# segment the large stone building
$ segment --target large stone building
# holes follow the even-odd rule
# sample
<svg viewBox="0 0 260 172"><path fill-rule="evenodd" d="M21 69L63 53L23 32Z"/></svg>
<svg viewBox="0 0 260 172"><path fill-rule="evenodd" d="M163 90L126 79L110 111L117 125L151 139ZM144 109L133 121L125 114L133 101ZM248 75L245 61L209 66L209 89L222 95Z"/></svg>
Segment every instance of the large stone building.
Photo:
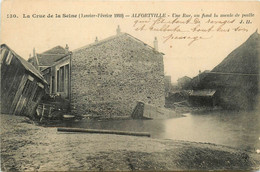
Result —
<svg viewBox="0 0 260 172"><path fill-rule="evenodd" d="M163 54L157 51L157 39L154 40L155 48L148 45L136 38L126 33L122 33L118 32L117 35L105 39L75 50L72 52L71 67L71 104L74 113L80 114L95 113L99 115L130 115L136 105L137 101L141 101L163 107L165 103L164 80L164 73Z"/></svg>
<svg viewBox="0 0 260 172"><path fill-rule="evenodd" d="M165 75L164 79L165 93L165 97L168 97L172 87L171 80L171 76L167 75Z"/></svg>
<svg viewBox="0 0 260 172"><path fill-rule="evenodd" d="M43 75L50 83L50 94L58 94L69 100L72 112L75 114L94 114L104 116L110 116L114 115L119 116L131 115L131 114L138 100L139 101L152 104L156 106L164 107L165 101L164 74L163 54L157 51L158 45L157 39L154 40L154 48L134 37L126 33L121 33L118 28L117 34L101 41L96 40L93 44L85 46L63 55L58 60L54 60L51 66L46 66L42 71ZM52 78L50 81L48 78Z"/></svg>

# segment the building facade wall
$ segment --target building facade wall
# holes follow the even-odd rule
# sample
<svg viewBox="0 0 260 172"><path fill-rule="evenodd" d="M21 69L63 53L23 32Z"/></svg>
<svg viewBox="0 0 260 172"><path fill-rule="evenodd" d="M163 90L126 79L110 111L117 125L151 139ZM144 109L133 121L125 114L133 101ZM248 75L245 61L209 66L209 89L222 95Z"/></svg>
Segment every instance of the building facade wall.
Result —
<svg viewBox="0 0 260 172"><path fill-rule="evenodd" d="M71 66L71 110L76 114L95 114L103 116L110 116L114 115L119 116L127 116L131 114L138 100L141 101L163 107L165 103L164 80L164 75L163 58L162 54L156 51L142 42L127 35L121 35L107 41L103 41L87 48L83 48L76 50L72 53Z"/></svg>
<svg viewBox="0 0 260 172"><path fill-rule="evenodd" d="M46 81L47 81L48 84L45 89L46 91L46 93L51 94L53 93L51 91L52 81L51 68L50 67L42 71L41 72L41 73Z"/></svg>
<svg viewBox="0 0 260 172"><path fill-rule="evenodd" d="M53 85L54 83L55 93L56 93L60 94L62 98L64 98L68 99L69 97L69 88L70 82L69 84L70 76L69 78L70 72L70 59L68 58L64 59L66 60L61 60L61 61L54 65L55 79ZM59 80L57 79L58 77L57 75L59 75Z"/></svg>
<svg viewBox="0 0 260 172"><path fill-rule="evenodd" d="M165 96L168 97L169 95L169 93L171 89L171 76L165 76L164 79L165 92Z"/></svg>
<svg viewBox="0 0 260 172"><path fill-rule="evenodd" d="M70 80L70 55L69 55L62 59L50 67L42 71L42 73L46 81L48 82L49 86L47 90L48 93L51 94L58 94L62 97L60 98L69 99L69 94L70 88L69 90Z"/></svg>

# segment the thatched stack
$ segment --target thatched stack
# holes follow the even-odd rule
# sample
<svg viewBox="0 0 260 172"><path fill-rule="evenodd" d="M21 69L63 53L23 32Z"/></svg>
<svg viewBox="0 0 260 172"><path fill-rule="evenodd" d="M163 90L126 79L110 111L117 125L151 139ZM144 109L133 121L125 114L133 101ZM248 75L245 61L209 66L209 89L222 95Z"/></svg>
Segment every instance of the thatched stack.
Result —
<svg viewBox="0 0 260 172"><path fill-rule="evenodd" d="M225 108L232 109L243 109L245 110L254 109L257 104L259 85L259 67L260 51L260 47L259 40L260 36L256 31L245 42L233 51L218 65L211 71L209 72L207 76L202 79L196 86L193 86L193 89L208 89L213 88L218 90L220 94L219 105Z"/></svg>

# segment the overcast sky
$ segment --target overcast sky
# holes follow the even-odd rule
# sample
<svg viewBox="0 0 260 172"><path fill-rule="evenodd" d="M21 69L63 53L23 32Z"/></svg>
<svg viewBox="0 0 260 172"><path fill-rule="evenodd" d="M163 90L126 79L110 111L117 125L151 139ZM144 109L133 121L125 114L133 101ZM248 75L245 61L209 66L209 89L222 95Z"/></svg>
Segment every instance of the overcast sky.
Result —
<svg viewBox="0 0 260 172"><path fill-rule="evenodd" d="M98 2L92 3L80 0L76 1L63 1L59 0L53 1L48 0L40 1L25 0L22 4L18 1L5 1L2 6L1 25L1 43L5 43L25 59L27 59L35 46L37 54L61 44L64 48L67 43L71 50L79 48L88 44L93 43L96 36L100 40L116 34L116 29L119 24L122 32L126 32L152 46L155 35L158 39L159 45L159 51L164 53L165 74L172 76L172 82L176 82L179 77L185 76L194 77L199 71L210 70L219 63L234 49L243 43L259 26L259 3L240 2L239 4L233 4L221 2L217 3L206 3L198 2L194 3L158 2ZM125 18L121 19L107 18L89 18L85 19L71 18L54 19L44 18L32 18L33 14L39 14L43 15L54 14L81 14L95 14L100 13L107 14L122 13L131 15L135 13L166 13L170 15L173 13L201 14L218 13L244 13L246 14L253 13L255 16L250 18L252 23L248 25L242 25L247 28L248 32L230 32L226 33L220 32L213 32L206 35L211 39L200 40L195 42L190 45L188 40L171 40L164 43L165 37L170 34L164 32L142 31L135 31L133 25L137 18ZM8 14L16 14L19 18L12 19L7 17ZM23 14L31 16L31 18L23 18ZM239 22L237 17L236 22Z"/></svg>

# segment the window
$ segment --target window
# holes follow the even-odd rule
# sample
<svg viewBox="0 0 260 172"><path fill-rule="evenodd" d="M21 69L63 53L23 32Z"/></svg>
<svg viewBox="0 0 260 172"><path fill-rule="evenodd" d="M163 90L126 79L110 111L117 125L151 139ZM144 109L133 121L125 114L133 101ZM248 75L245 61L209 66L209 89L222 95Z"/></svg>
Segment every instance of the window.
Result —
<svg viewBox="0 0 260 172"><path fill-rule="evenodd" d="M66 98L69 98L69 93L68 95L69 89L69 75L70 77L69 72L69 65L68 63L65 67L65 86Z"/></svg>
<svg viewBox="0 0 260 172"><path fill-rule="evenodd" d="M68 91L69 81L69 65L66 65L62 66L58 69L60 70L57 70L57 92L66 92Z"/></svg>
<svg viewBox="0 0 260 172"><path fill-rule="evenodd" d="M63 65L60 69L60 92L64 92L64 75L65 77L64 73L65 74L64 70L64 66Z"/></svg>
<svg viewBox="0 0 260 172"><path fill-rule="evenodd" d="M61 91L59 89L60 83L59 85L60 79L60 75L59 77L60 74L58 69L57 72L57 92Z"/></svg>
<svg viewBox="0 0 260 172"><path fill-rule="evenodd" d="M55 92L54 88L55 90L54 83L54 76L52 76L51 87L51 93L53 94Z"/></svg>

